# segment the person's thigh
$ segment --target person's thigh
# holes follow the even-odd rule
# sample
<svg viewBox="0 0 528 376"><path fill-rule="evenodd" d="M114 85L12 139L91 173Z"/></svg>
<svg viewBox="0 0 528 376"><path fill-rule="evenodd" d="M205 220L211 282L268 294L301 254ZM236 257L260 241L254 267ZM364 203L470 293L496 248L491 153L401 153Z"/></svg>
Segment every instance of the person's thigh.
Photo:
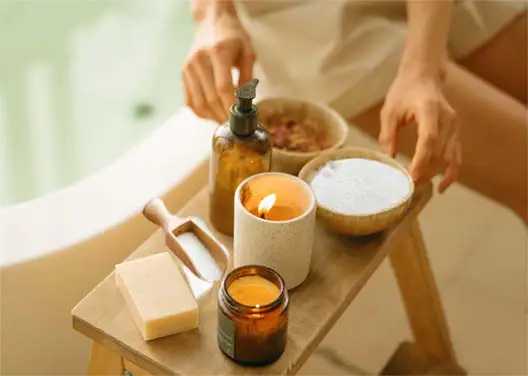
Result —
<svg viewBox="0 0 528 376"><path fill-rule="evenodd" d="M448 100L457 113L460 121L463 153L462 166L459 181L467 186L485 195L510 207L526 221L527 217L526 207L527 203L527 113L524 106L509 96L455 63L450 63L447 71L445 91ZM380 124L379 117L381 103L350 121L373 137L378 138ZM416 139L416 129L414 125L400 129L399 144L399 151L410 157L413 155Z"/></svg>
<svg viewBox="0 0 528 376"><path fill-rule="evenodd" d="M527 56L528 52L527 29L527 16L525 12L524 14L514 20L500 32L490 41L465 58L460 60L459 63L475 74L507 93L526 105L527 101Z"/></svg>

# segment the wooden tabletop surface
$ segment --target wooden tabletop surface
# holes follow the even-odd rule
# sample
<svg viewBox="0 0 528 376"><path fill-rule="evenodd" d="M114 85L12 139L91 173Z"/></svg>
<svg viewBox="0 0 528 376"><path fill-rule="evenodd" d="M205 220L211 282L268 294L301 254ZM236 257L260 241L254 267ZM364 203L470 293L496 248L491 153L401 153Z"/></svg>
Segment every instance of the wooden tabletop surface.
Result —
<svg viewBox="0 0 528 376"><path fill-rule="evenodd" d="M249 368L239 366L226 358L217 347L216 332L216 294L200 304L200 324L198 329L148 342L144 341L135 325L115 284L113 272L97 286L72 310L74 328L80 332L135 363L152 374L203 375L238 375L291 374L297 372L378 267L390 250L395 238L406 232L408 225L430 199L432 193L431 184L427 184L416 191L410 210L402 221L390 230L378 235L360 238L350 238L331 235L321 224L317 223L310 274L305 282L291 293L291 300L287 347L283 356L275 363L267 367ZM204 188L178 215L183 216L198 216L208 220L208 191ZM158 252L166 251L162 231L157 231L131 255L129 259L142 257ZM219 239L232 251L232 239L218 234Z"/></svg>

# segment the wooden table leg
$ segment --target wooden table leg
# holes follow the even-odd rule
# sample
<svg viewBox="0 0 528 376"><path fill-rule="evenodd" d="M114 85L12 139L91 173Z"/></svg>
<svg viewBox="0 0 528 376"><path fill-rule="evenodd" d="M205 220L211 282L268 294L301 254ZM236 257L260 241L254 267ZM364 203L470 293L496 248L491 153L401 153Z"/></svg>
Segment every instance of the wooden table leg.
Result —
<svg viewBox="0 0 528 376"><path fill-rule="evenodd" d="M456 362L443 310L438 291L427 255L425 244L418 222L414 220L410 226L408 236L403 236L389 257L391 261L402 296L407 314L414 336L415 344L406 343L402 344L388 364L383 373L388 374L426 374L431 372L447 374L466 374Z"/></svg>
<svg viewBox="0 0 528 376"><path fill-rule="evenodd" d="M100 376L104 375L107 376L111 375L134 376L153 376L130 361L122 357L118 354L109 350L102 345L94 341L92 344L91 354L88 366L88 375L95 376L95 375Z"/></svg>
<svg viewBox="0 0 528 376"><path fill-rule="evenodd" d="M94 341L92 344L91 354L88 366L88 375L123 375L124 370L122 357L116 353L109 350L102 345Z"/></svg>

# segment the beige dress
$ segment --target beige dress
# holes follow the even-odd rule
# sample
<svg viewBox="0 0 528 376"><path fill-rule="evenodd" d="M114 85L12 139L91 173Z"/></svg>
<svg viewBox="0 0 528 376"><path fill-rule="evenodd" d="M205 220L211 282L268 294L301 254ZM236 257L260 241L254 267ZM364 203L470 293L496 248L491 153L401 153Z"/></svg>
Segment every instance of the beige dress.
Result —
<svg viewBox="0 0 528 376"><path fill-rule="evenodd" d="M395 75L404 46L406 27L406 1L312 0L289 1L283 0L242 0L237 2L237 10L244 27L249 34L258 58L256 74L263 81L258 91L264 96L297 96L330 104L348 118L358 114L379 102L383 99ZM517 16L526 11L527 0L455 0L448 44L449 54L455 59L466 56L490 39Z"/></svg>

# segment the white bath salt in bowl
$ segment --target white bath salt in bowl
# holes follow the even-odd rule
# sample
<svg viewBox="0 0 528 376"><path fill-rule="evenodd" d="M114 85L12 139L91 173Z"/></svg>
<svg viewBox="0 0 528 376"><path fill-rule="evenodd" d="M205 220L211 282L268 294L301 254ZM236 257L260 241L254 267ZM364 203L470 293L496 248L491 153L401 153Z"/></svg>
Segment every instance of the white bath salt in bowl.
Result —
<svg viewBox="0 0 528 376"><path fill-rule="evenodd" d="M410 194L411 188L408 176L398 169L378 161L361 158L351 158L327 162L316 174L311 182L311 186L314 191L318 204L338 213L349 215L371 215L392 208L402 202Z"/></svg>
<svg viewBox="0 0 528 376"><path fill-rule="evenodd" d="M400 220L410 205L414 190L414 183L405 168L394 159L382 153L369 149L353 147L348 147L323 154L307 163L299 173L299 177L309 183L313 190L317 201L317 218L334 232L345 235L366 235L382 231L390 227Z"/></svg>

